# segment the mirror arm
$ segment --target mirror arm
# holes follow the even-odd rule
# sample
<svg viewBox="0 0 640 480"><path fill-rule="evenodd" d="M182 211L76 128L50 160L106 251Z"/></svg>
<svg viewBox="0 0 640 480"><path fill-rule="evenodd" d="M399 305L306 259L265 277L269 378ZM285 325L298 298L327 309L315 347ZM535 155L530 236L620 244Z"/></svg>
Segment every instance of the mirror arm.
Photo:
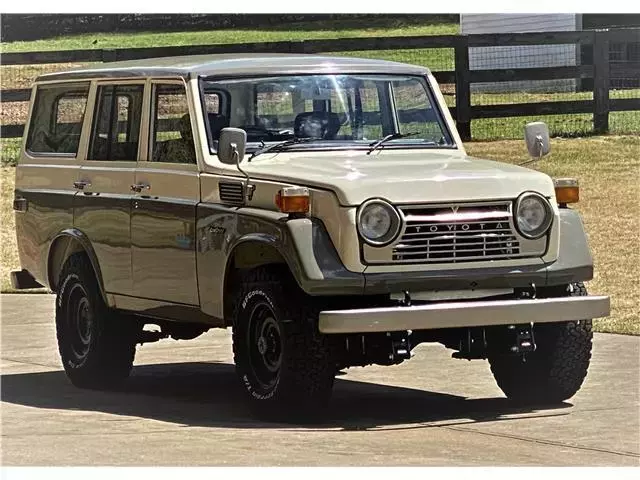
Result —
<svg viewBox="0 0 640 480"><path fill-rule="evenodd" d="M237 144L233 143L231 145L232 150L232 154L235 159L236 166L240 173L244 175L246 179L245 191L244 193L246 201L251 201L256 187L255 185L250 183L250 177L248 173L242 169L240 165L239 154Z"/></svg>

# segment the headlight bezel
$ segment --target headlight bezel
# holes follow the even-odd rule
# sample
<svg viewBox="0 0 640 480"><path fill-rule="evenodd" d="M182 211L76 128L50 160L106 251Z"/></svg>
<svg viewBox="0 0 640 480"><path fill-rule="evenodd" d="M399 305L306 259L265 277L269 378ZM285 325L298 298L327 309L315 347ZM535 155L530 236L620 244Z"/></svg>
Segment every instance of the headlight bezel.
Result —
<svg viewBox="0 0 640 480"><path fill-rule="evenodd" d="M403 219L399 211L389 202L381 198L372 198L362 203L358 209L356 217L356 228L359 236L366 244L376 247L384 247L389 245L397 239L403 227ZM363 234L361 226L361 219L367 208L371 207L373 205L379 205L383 206L390 216L390 226L388 232L378 239L371 239Z"/></svg>
<svg viewBox="0 0 640 480"><path fill-rule="evenodd" d="M530 191L526 191L519 195L514 204L513 223L518 233L523 237L529 240L535 240L543 237L549 232L553 223L554 216L554 212L549 200L538 192ZM520 226L519 217L519 212L522 201L530 197L536 198L541 202L546 214L544 222L532 233L524 231Z"/></svg>

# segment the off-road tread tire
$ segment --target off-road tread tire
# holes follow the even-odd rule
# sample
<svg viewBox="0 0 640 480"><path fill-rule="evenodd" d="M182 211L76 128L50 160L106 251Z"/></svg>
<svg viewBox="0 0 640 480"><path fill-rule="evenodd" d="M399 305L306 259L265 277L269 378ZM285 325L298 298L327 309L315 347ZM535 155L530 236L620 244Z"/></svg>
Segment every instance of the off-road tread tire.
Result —
<svg viewBox="0 0 640 480"><path fill-rule="evenodd" d="M77 387L95 389L107 389L115 387L129 376L135 356L136 344L141 327L136 321L108 308L105 304L101 295L93 268L87 256L81 252L70 256L63 267L60 277L56 301L56 329L59 352L66 374L72 383ZM65 322L64 297L73 282L81 283L87 294L94 317L93 334L86 360L79 366L75 365L68 351L68 341Z"/></svg>
<svg viewBox="0 0 640 480"><path fill-rule="evenodd" d="M555 404L571 398L580 388L586 376L591 357L592 345L592 321L588 320L534 325L534 333L538 349L532 354L527 354L525 363L521 356L507 355L489 356L491 370L498 385L508 398L520 404ZM572 293L563 288L557 291L553 296L587 296L587 291L583 283L575 283Z"/></svg>
<svg viewBox="0 0 640 480"><path fill-rule="evenodd" d="M313 299L305 294L297 285L286 268L277 266L257 267L246 273L240 282L233 306L233 351L237 374L250 400L251 408L258 417L272 421L288 421L305 422L319 420L325 411L331 396L336 369L329 338L318 331L318 318L319 310L314 304ZM283 357L279 380L273 391L262 399L251 384L251 370L247 363L246 338L243 321L249 318L243 318L243 301L250 293L260 290L270 298L282 329Z"/></svg>

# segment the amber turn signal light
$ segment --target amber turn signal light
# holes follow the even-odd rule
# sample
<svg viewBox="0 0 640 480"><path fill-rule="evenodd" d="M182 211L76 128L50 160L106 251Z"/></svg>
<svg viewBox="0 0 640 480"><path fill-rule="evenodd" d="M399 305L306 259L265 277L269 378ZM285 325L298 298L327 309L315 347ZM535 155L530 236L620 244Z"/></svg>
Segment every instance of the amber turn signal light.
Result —
<svg viewBox="0 0 640 480"><path fill-rule="evenodd" d="M562 178L554 180L555 193L557 202L560 204L564 204L575 203L579 201L579 185L577 180L572 178Z"/></svg>
<svg viewBox="0 0 640 480"><path fill-rule="evenodd" d="M308 213L310 208L310 196L309 189L305 187L285 187L278 192L275 198L275 203L282 213Z"/></svg>

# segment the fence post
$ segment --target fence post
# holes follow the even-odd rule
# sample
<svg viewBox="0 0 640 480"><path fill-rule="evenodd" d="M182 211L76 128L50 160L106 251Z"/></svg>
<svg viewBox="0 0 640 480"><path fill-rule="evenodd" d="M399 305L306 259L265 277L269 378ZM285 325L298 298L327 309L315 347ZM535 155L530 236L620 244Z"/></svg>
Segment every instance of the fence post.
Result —
<svg viewBox="0 0 640 480"><path fill-rule="evenodd" d="M594 32L593 51L593 61L594 79L593 83L594 113L594 131L598 134L603 134L608 132L609 128L609 110L610 106L609 97L610 75L609 46L609 39L608 30L598 30Z"/></svg>
<svg viewBox="0 0 640 480"><path fill-rule="evenodd" d="M469 56L469 43L467 35L461 35L456 38L455 49L455 75L456 87L455 91L456 109L456 126L462 140L465 141L471 140L471 104L470 81Z"/></svg>

